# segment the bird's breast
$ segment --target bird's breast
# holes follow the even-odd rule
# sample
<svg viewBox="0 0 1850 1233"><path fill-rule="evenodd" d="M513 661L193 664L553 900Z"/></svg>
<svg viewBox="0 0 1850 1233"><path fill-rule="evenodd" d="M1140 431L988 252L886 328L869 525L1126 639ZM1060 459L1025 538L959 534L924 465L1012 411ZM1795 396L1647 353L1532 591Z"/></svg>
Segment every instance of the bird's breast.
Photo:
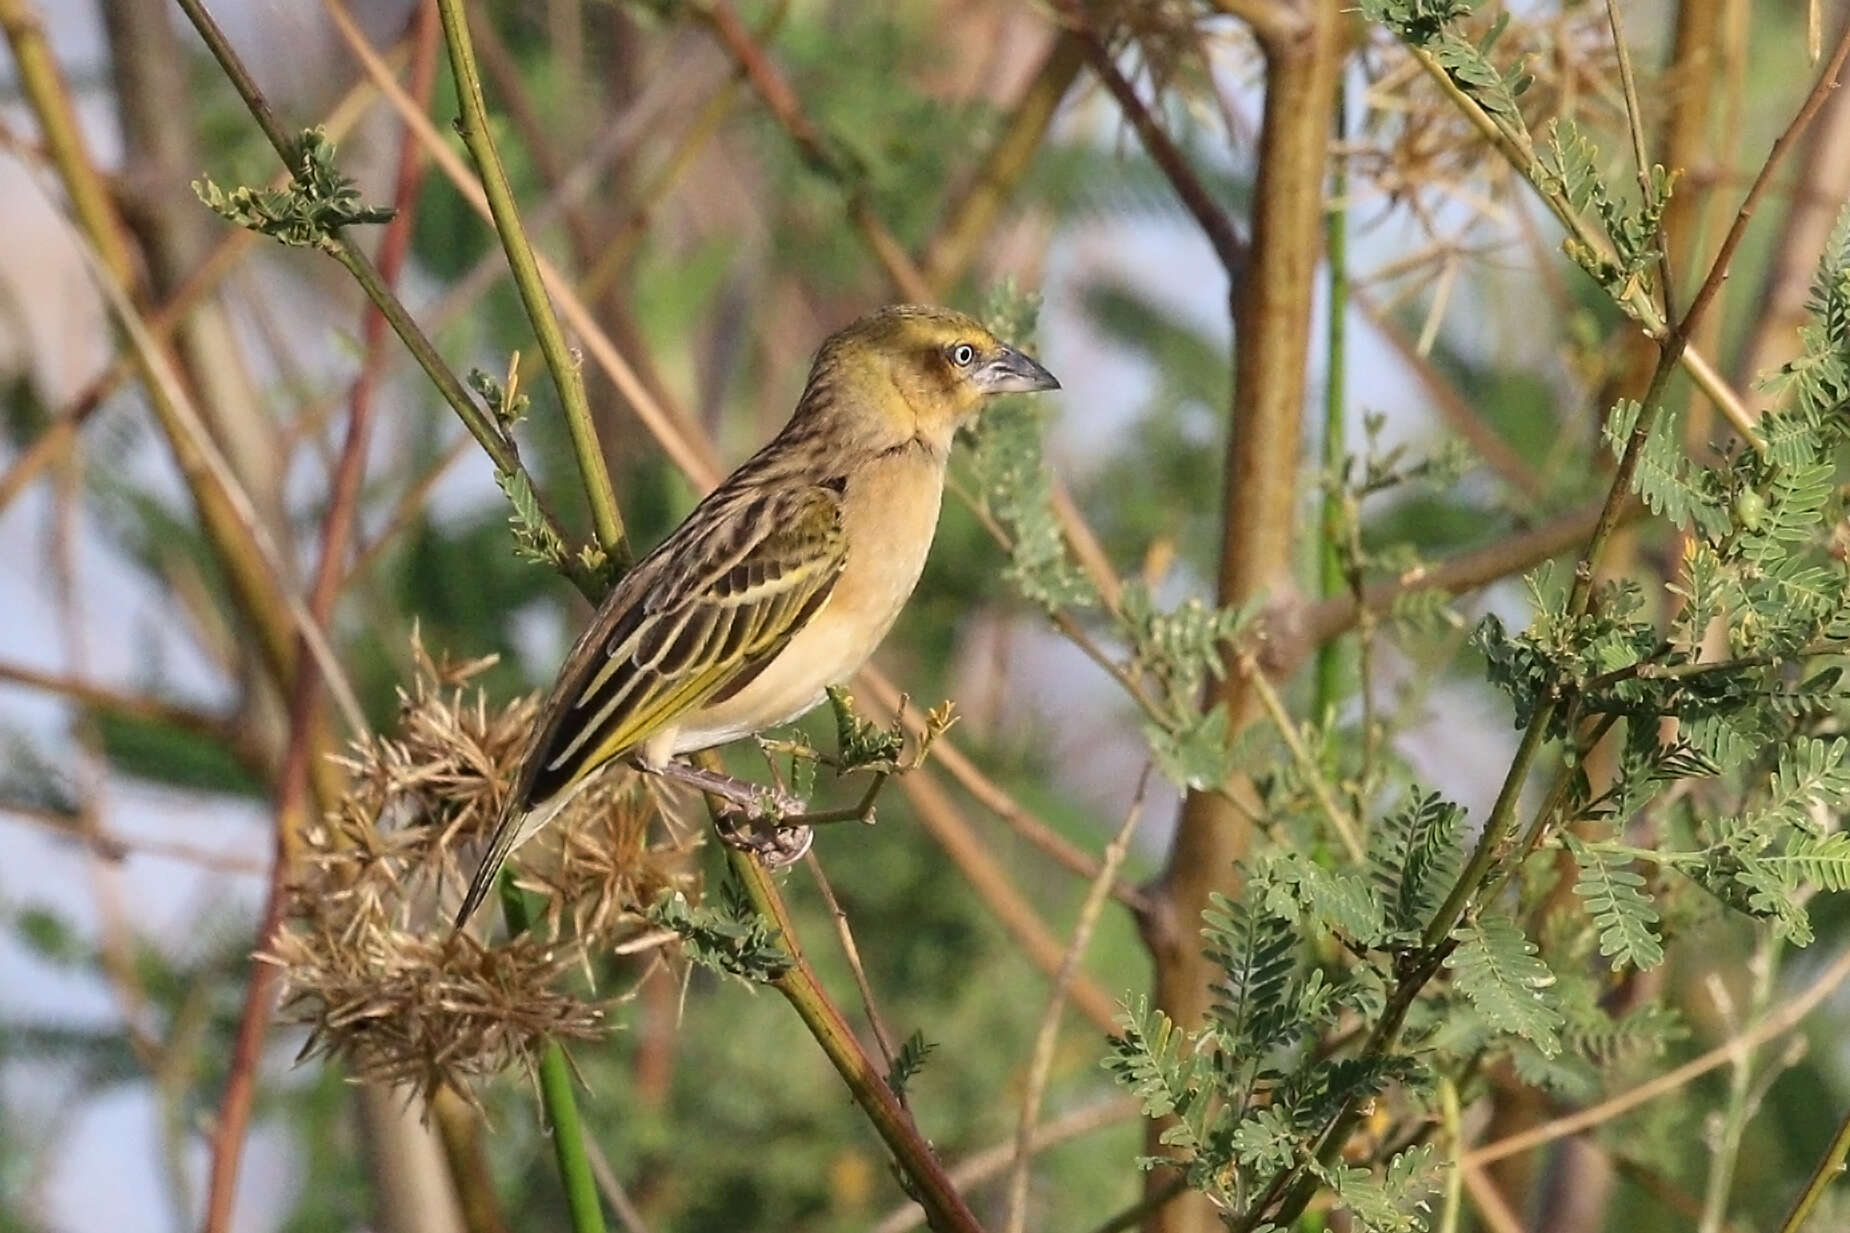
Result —
<svg viewBox="0 0 1850 1233"><path fill-rule="evenodd" d="M819 703L828 686L846 681L864 665L885 637L917 584L936 528L943 487L943 466L920 450L878 461L852 478L843 494L843 524L847 547L843 569L826 602L762 672L734 696L702 708L676 725L675 752L708 747L790 721Z"/></svg>

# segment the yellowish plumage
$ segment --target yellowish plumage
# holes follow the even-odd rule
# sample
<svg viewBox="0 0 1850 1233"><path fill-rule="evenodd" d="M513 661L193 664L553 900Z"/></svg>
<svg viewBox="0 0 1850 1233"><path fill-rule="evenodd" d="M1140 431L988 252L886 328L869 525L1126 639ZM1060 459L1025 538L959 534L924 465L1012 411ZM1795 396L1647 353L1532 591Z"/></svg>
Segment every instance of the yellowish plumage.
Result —
<svg viewBox="0 0 1850 1233"><path fill-rule="evenodd" d="M820 702L827 688L852 676L880 644L917 582L936 527L951 441L958 426L994 394L1058 388L1051 374L962 313L900 305L866 316L824 342L792 418L779 434L696 506L685 521L616 585L568 657L546 703L514 788L457 918L459 928L480 904L507 854L546 825L594 771L614 758L629 757L647 766L788 722Z"/></svg>

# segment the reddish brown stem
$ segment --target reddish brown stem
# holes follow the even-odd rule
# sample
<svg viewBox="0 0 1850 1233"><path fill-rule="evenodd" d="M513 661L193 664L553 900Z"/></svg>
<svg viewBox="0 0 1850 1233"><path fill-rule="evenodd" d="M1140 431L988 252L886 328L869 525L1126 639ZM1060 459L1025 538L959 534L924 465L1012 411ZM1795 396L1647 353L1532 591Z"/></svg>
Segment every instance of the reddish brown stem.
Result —
<svg viewBox="0 0 1850 1233"><path fill-rule="evenodd" d="M318 627L326 628L339 592L357 509L378 375L384 362L387 334L384 316L369 303L362 324L365 354L352 390L348 428L334 474L308 606ZM238 1173L255 1087L255 1072L267 1030L278 969L258 959L248 981L226 1087L221 1099L214 1135L205 1232L222 1233L230 1227ZM276 855L256 936L256 954L267 951L281 922L287 881L307 803L312 758L321 745L320 678L314 658L298 645L289 704L289 740L277 785ZM417 144L408 134L400 148L394 197L398 212L386 229L379 257L380 275L389 287L396 282L409 249L411 223L423 165ZM438 30L434 5L426 3L416 14L411 92L427 101L434 87Z"/></svg>

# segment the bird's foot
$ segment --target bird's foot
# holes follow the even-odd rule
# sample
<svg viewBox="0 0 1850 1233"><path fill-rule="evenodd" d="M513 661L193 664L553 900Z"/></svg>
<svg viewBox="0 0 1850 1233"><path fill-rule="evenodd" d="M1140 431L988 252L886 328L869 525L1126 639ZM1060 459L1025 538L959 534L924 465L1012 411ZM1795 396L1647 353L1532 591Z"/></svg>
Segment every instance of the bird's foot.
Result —
<svg viewBox="0 0 1850 1233"><path fill-rule="evenodd" d="M723 842L736 849L754 854L767 868L776 869L789 865L805 856L814 841L814 830L808 825L786 825L771 819L751 819L739 813L728 811L717 816L715 820L716 831Z"/></svg>
<svg viewBox="0 0 1850 1233"><path fill-rule="evenodd" d="M638 762L639 770L690 786L730 806L715 812L716 831L728 846L755 854L768 868L779 868L801 859L813 842L813 832L808 825L784 823L783 818L804 816L806 802L780 786L770 786L673 760L658 764Z"/></svg>

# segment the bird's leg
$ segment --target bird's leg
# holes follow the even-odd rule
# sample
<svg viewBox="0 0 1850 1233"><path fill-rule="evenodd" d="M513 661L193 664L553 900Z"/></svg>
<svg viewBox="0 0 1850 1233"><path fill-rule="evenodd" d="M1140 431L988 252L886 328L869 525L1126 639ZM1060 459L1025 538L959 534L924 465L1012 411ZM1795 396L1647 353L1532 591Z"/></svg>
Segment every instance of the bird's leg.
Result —
<svg viewBox="0 0 1850 1233"><path fill-rule="evenodd" d="M785 817L802 818L804 802L782 788L770 787L671 759L658 763L637 759L636 766L645 773L688 785L734 807L716 812L716 830L724 843L756 854L768 866L776 869L802 858L813 842L813 832L800 821L784 822Z"/></svg>
<svg viewBox="0 0 1850 1233"><path fill-rule="evenodd" d="M775 788L671 759L659 763L638 759L635 764L639 770L674 782L678 782L725 801L753 821L774 820L783 816L801 814L805 802L780 787Z"/></svg>

